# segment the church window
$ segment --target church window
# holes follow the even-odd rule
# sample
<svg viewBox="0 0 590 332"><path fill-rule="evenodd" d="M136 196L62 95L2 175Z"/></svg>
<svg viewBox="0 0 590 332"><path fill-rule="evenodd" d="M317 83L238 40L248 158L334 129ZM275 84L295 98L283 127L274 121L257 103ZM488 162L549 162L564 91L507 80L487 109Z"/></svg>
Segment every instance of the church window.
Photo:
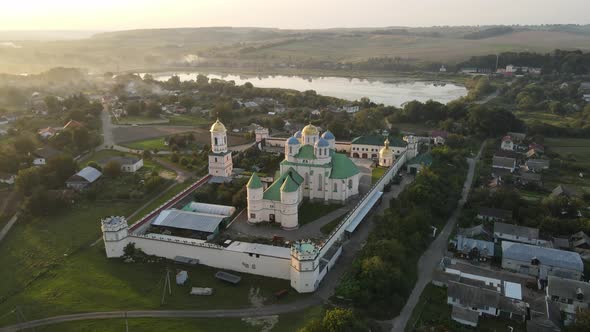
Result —
<svg viewBox="0 0 590 332"><path fill-rule="evenodd" d="M256 218L256 214L254 213L250 213L250 218Z"/></svg>
<svg viewBox="0 0 590 332"><path fill-rule="evenodd" d="M337 183L334 183L333 186L333 191L335 192L339 191L337 189Z"/></svg>
<svg viewBox="0 0 590 332"><path fill-rule="evenodd" d="M308 185L309 183L309 174L307 173L305 173L304 181L305 185Z"/></svg>
<svg viewBox="0 0 590 332"><path fill-rule="evenodd" d="M293 147L289 146L289 154L292 154L293 153L292 148Z"/></svg>
<svg viewBox="0 0 590 332"><path fill-rule="evenodd" d="M214 139L214 144L217 145L218 145L218 139L216 136Z"/></svg>
<svg viewBox="0 0 590 332"><path fill-rule="evenodd" d="M320 174L318 174L318 189L319 191L323 190L323 182L322 175Z"/></svg>
<svg viewBox="0 0 590 332"><path fill-rule="evenodd" d="M218 161L217 157L214 158L215 162L219 162Z"/></svg>
<svg viewBox="0 0 590 332"><path fill-rule="evenodd" d="M353 188L353 180L351 179L349 179L348 184L348 188L351 189Z"/></svg>

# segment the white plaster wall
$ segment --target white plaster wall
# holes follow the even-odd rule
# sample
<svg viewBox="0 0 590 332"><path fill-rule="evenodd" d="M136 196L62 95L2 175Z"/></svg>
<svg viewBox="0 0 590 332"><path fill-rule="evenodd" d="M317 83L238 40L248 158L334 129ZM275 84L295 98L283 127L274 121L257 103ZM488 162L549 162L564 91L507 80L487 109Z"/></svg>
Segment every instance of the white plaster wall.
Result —
<svg viewBox="0 0 590 332"><path fill-rule="evenodd" d="M242 252L231 251L221 247L204 247L193 245L141 237L132 236L128 238L128 243L135 243L136 248L142 249L145 253L174 260L177 255L199 260L199 263L205 265L217 268L289 280L290 278L290 259L259 255L259 257Z"/></svg>

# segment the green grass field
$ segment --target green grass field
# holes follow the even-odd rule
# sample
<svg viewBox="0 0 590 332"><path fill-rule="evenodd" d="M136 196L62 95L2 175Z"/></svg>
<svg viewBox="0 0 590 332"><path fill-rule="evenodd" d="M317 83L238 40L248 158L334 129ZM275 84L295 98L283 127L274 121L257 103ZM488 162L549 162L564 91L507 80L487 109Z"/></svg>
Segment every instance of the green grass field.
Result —
<svg viewBox="0 0 590 332"><path fill-rule="evenodd" d="M250 306L249 292L259 292L265 303L274 303L273 292L289 287L289 281L242 274L242 282L236 286L224 284L213 277L215 269L204 267L180 267L166 262L147 264L134 263L126 264L116 259L106 259L101 241L91 246L100 236L100 218L111 215L128 215L137 208L138 203L79 203L68 212L59 216L28 221L20 219L0 247L0 277L3 281L0 285L0 313L4 314L19 306L29 320L55 315L88 311L175 308L187 309L236 308ZM210 297L189 297L187 287L173 285L173 294L167 297L166 305L160 306L164 272L167 266L174 271L178 268L188 270L192 286L215 287L215 294ZM0 316L0 326L17 322L15 316ZM288 302L304 296L291 291L288 296L279 301Z"/></svg>
<svg viewBox="0 0 590 332"><path fill-rule="evenodd" d="M381 167L377 167L372 170L372 177L371 175L372 184L376 183L385 173L387 170L387 168Z"/></svg>
<svg viewBox="0 0 590 332"><path fill-rule="evenodd" d="M333 220L321 227L320 230L323 233L327 235L334 230L343 219L345 218L346 214L344 214L344 215Z"/></svg>
<svg viewBox="0 0 590 332"><path fill-rule="evenodd" d="M137 124L137 125L160 124L168 124L170 120L160 118L158 117L156 118L148 116L140 115L138 116L129 116L116 118L112 117L112 121L116 124L127 125L132 125Z"/></svg>
<svg viewBox="0 0 590 332"><path fill-rule="evenodd" d="M204 118L194 115L174 115L168 117L170 125L187 126L206 126L211 125L212 120Z"/></svg>
<svg viewBox="0 0 590 332"><path fill-rule="evenodd" d="M539 122L548 124L560 127L568 126L571 122L575 120L574 118L566 116L554 114L549 112L543 112L539 111L529 112L519 111L514 114L526 123L529 124Z"/></svg>
<svg viewBox="0 0 590 332"><path fill-rule="evenodd" d="M142 150L152 150L150 151L156 150L161 151L168 150L168 146L165 143L165 137L159 137L143 140L138 141L123 143L122 145L129 148L133 149Z"/></svg>
<svg viewBox="0 0 590 332"><path fill-rule="evenodd" d="M551 161L551 169L545 173L544 180L546 189L551 189L560 184L564 184L581 190L590 191L590 176L587 172L590 167L590 139L566 138L546 138L545 143L548 152L557 154L559 156ZM564 163L570 166L565 167L561 166ZM585 175L581 178L579 175L580 172Z"/></svg>

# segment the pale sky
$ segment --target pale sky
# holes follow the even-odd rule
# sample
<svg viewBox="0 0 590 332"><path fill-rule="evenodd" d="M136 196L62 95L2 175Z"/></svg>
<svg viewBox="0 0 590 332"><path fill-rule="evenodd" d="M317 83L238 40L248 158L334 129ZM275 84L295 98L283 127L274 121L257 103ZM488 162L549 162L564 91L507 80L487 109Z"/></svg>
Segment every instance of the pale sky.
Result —
<svg viewBox="0 0 590 332"><path fill-rule="evenodd" d="M590 23L590 0L154 0L0 0L0 30L111 30L151 28L224 26L237 26L292 28L367 27L396 26L473 25L506 24Z"/></svg>

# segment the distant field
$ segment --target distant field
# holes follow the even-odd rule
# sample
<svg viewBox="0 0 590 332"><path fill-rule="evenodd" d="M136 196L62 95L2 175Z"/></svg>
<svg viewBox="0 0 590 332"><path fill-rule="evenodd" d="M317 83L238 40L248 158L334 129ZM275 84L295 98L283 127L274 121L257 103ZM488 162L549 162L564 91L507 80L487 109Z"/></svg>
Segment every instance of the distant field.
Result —
<svg viewBox="0 0 590 332"><path fill-rule="evenodd" d="M562 138L545 138L545 144L550 152L558 154L559 158L553 160L550 171L546 172L544 181L546 189L551 189L560 184L564 184L581 190L590 191L590 173L587 171L590 170L590 139ZM579 170L559 166L560 160L572 165ZM584 177L579 176L579 172L583 173Z"/></svg>
<svg viewBox="0 0 590 332"><path fill-rule="evenodd" d="M515 113L517 117L524 121L526 123L530 123L539 122L561 127L566 126L574 120L572 117L554 114L553 113L536 111L534 112L529 112L519 111Z"/></svg>
<svg viewBox="0 0 590 332"><path fill-rule="evenodd" d="M114 32L86 39L53 41L24 41L17 43L22 48L3 48L0 54L0 72L17 74L25 72L34 73L57 67L76 67L91 68L103 71L156 69L182 63L187 55L198 55L206 60L222 57L230 62L250 63L254 67L258 66L251 61L262 63L296 60L317 60L354 62L376 57L397 57L414 62L438 62L453 63L462 61L474 55L494 54L506 51L550 52L556 49L573 49L590 50L590 34L581 30L576 33L538 29L522 30L496 37L473 40L463 38L465 33L476 31L477 27L440 27L436 28L407 28L408 34L373 34L370 29L351 29L305 30L299 31L289 30L249 28L171 29ZM242 53L244 45L253 49ZM434 32L438 33L439 37L427 37ZM181 43L183 47L169 47Z"/></svg>

